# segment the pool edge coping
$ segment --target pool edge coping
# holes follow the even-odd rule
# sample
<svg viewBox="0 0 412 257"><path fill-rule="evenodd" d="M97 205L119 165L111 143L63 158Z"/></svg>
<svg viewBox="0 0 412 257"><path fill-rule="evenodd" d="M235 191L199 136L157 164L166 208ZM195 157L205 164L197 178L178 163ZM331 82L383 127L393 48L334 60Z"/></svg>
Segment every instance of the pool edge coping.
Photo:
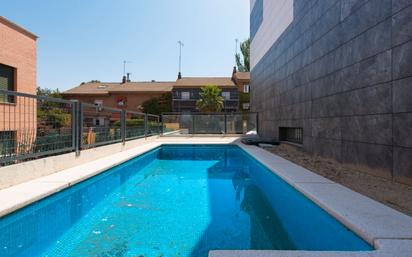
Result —
<svg viewBox="0 0 412 257"><path fill-rule="evenodd" d="M220 250L210 251L209 257L232 257L236 256L243 257L249 256L266 257L291 257L293 256L306 257L318 256L323 257L348 257L363 256L412 257L412 218L378 202L368 197L358 193L346 187L321 176L307 169L259 147L255 146L246 145L240 142L236 142L237 145L268 169L332 216L374 247L374 251L363 251L351 252L339 251L335 252L327 251L275 251L267 250L263 251L259 250L237 251ZM373 220L372 210L360 207L356 209L356 202L367 203L377 209L384 211L386 216L383 220L390 218L406 220L410 229L410 233L406 237L403 233L395 234L406 227L400 227L389 229L396 235L386 236L380 236L378 231L374 231L374 227L382 226L381 221L377 222ZM336 209L335 207L342 204L342 200L334 205L325 200L325 194L320 194L320 192L311 190L312 187L327 187L328 196L333 195L338 195L344 192L344 201L353 203L353 208L346 206L342 209ZM352 219L353 215L359 219ZM382 217L375 215L376 219ZM359 213L359 210L364 211L364 213ZM405 254L405 250L409 252Z"/></svg>
<svg viewBox="0 0 412 257"><path fill-rule="evenodd" d="M374 205L378 204L384 206L386 212L392 213L392 217L398 218L400 214L408 217L408 221L412 227L412 218L400 213L395 210L331 181L274 154L255 146L247 146L232 138L212 142L205 138L195 140L188 138L177 138L164 140L160 138L149 142L142 142L142 144L131 149L108 156L71 168L49 175L0 190L0 218L33 203L97 175L111 168L152 150L164 144L233 144L238 146L290 185L303 194L335 218L371 244L376 250L372 251L358 252L299 251L287 251L267 250L263 251L247 250L211 250L208 256L215 257L251 256L274 257L298 256L303 257L322 256L339 257L348 256L352 257L359 256L412 256L412 255L402 255L405 248L412 253L412 228L411 236L405 237L401 235L397 237L376 237L372 234L363 232L365 224L360 224L350 219L351 215L359 215L356 210L344 209L346 213L337 211L334 206L329 204L320 193L301 186L315 184L333 185L342 188L351 196L350 201L360 197L364 201L368 201ZM293 170L292 174L286 173Z"/></svg>

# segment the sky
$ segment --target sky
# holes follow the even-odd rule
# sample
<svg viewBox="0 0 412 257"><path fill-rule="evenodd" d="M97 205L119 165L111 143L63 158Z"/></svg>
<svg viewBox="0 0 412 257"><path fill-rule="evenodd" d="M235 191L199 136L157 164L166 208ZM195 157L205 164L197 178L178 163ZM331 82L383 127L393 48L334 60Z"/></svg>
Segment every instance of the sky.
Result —
<svg viewBox="0 0 412 257"><path fill-rule="evenodd" d="M126 67L133 81L172 81L177 79L179 50L177 42L181 40L184 44L182 55L182 76L230 76L235 62L234 56L236 47L235 39L242 41L249 37L249 0L1 0L1 15L27 29L38 36L37 47L37 85L43 88L66 90L86 81L97 80L108 82L120 82L123 75L123 60L129 61Z"/></svg>

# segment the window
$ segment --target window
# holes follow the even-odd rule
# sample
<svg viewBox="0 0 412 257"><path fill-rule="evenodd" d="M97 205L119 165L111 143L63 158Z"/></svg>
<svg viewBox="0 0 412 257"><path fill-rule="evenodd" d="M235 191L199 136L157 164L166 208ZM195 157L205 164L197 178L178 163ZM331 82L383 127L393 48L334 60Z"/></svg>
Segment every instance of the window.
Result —
<svg viewBox="0 0 412 257"><path fill-rule="evenodd" d="M105 124L105 119L102 117L98 117L100 118L94 118L93 121L93 125L96 126L104 126Z"/></svg>
<svg viewBox="0 0 412 257"><path fill-rule="evenodd" d="M244 92L245 93L249 93L250 89L249 90L249 85L244 85L243 93Z"/></svg>
<svg viewBox="0 0 412 257"><path fill-rule="evenodd" d="M181 99L187 100L190 99L190 92L182 92L181 95Z"/></svg>
<svg viewBox="0 0 412 257"><path fill-rule="evenodd" d="M222 92L222 97L226 100L230 100L230 92L224 91L226 92Z"/></svg>
<svg viewBox="0 0 412 257"><path fill-rule="evenodd" d="M103 106L103 100L94 100L94 104L99 107Z"/></svg>
<svg viewBox="0 0 412 257"><path fill-rule="evenodd" d="M16 132L14 131L0 131L0 156L7 156L15 153L16 151L16 145L15 136Z"/></svg>
<svg viewBox="0 0 412 257"><path fill-rule="evenodd" d="M1 64L0 65L0 89L6 90L13 91L15 87L14 85L15 81L15 68ZM5 96L4 94L0 94L0 102L4 102L13 103L14 101L14 97L10 95L11 96Z"/></svg>

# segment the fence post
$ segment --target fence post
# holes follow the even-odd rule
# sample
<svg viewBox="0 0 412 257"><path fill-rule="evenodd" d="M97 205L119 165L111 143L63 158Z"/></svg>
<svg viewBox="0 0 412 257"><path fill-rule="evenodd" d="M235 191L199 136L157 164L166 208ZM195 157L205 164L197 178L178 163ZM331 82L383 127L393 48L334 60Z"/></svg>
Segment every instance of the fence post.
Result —
<svg viewBox="0 0 412 257"><path fill-rule="evenodd" d="M126 140L126 110L121 110L121 118L120 116L121 122L120 120L121 128L120 128L122 144L124 145Z"/></svg>
<svg viewBox="0 0 412 257"><path fill-rule="evenodd" d="M148 129L148 116L145 112L144 123L144 134L145 138L147 137Z"/></svg>
<svg viewBox="0 0 412 257"><path fill-rule="evenodd" d="M78 101L76 100L72 100L71 108L71 112L72 130L72 145L73 149L76 153L77 154L78 149L77 145L78 145L77 135L78 121L77 115L78 111L77 112L78 105Z"/></svg>
<svg viewBox="0 0 412 257"><path fill-rule="evenodd" d="M224 113L224 134L227 134L227 115L228 114Z"/></svg>
<svg viewBox="0 0 412 257"><path fill-rule="evenodd" d="M76 104L76 130L75 128L76 134L76 156L79 156L82 146L82 139L83 133L82 135L83 127L83 106L81 102L77 101Z"/></svg>
<svg viewBox="0 0 412 257"><path fill-rule="evenodd" d="M196 134L195 133L195 115L194 114L190 114L192 118L192 135Z"/></svg>
<svg viewBox="0 0 412 257"><path fill-rule="evenodd" d="M160 116L157 116L157 135L160 135L161 133L161 131L160 124L161 126L160 121Z"/></svg>
<svg viewBox="0 0 412 257"><path fill-rule="evenodd" d="M163 114L161 114L160 116L159 114L159 119L161 119L161 124L160 122L161 128L161 132L160 130L162 136L164 133L164 127Z"/></svg>

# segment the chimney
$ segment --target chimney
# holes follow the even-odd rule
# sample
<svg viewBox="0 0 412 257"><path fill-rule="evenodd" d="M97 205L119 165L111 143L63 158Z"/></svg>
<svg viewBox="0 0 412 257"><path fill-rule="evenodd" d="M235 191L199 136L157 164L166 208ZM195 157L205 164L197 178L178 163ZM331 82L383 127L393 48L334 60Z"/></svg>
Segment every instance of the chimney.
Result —
<svg viewBox="0 0 412 257"><path fill-rule="evenodd" d="M131 73L127 73L127 77L126 81L129 82L131 82L130 77Z"/></svg>
<svg viewBox="0 0 412 257"><path fill-rule="evenodd" d="M233 67L232 77L232 81L235 82L236 85L235 75L237 72L236 66Z"/></svg>
<svg viewBox="0 0 412 257"><path fill-rule="evenodd" d="M180 71L178 74L178 79L182 79L182 76Z"/></svg>
<svg viewBox="0 0 412 257"><path fill-rule="evenodd" d="M127 80L125 75L124 77L123 75L122 80L122 84L126 83Z"/></svg>

